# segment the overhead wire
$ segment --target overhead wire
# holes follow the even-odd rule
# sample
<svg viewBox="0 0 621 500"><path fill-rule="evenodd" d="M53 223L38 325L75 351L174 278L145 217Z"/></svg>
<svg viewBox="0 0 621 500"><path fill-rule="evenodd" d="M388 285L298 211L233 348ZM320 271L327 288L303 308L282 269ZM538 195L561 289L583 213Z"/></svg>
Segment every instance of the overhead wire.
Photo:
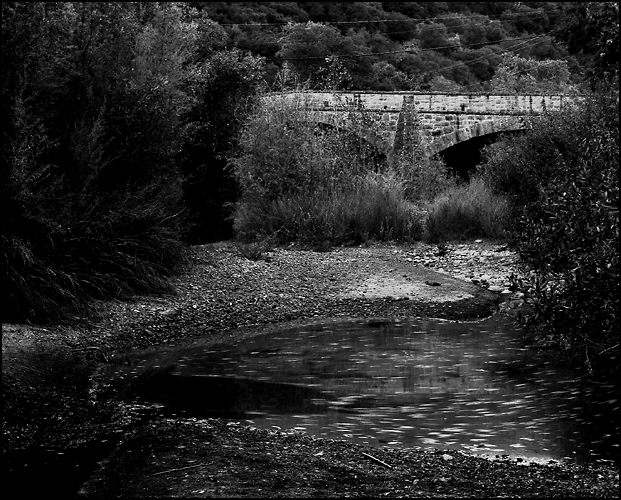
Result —
<svg viewBox="0 0 621 500"><path fill-rule="evenodd" d="M370 24L392 22L403 23L414 22L418 23L448 20L477 19L481 22L472 22L467 25L483 26L495 21L509 21L522 20L537 16L562 13L560 9L551 9L547 11L536 11L514 15L507 19L491 19L484 14L438 16L430 18L387 19L375 20L345 21L332 21L320 22L316 24L329 25ZM332 54L328 56L311 56L295 58L278 58L284 61L296 61L322 59L327 57L344 58L361 58L404 53L415 53L419 50L429 50L454 49L456 45L452 44L425 49L409 49L361 54ZM499 45L505 42L519 41L520 42L505 49L500 47L503 52L509 52L518 48L533 40L540 39L553 33L558 30L551 30L545 33L524 37L508 38L496 41L478 42L467 44L458 44L460 48L491 45ZM466 62L462 61L442 68L425 72L431 74L439 74L464 64L469 64L487 59L487 54L483 56L471 59ZM290 21L277 23L218 23L223 26L283 26L292 22ZM409 30L396 32L387 31L383 34L387 35L412 32ZM297 25L306 23L293 23ZM486 16L487 20L481 19Z"/></svg>
<svg viewBox="0 0 621 500"><path fill-rule="evenodd" d="M430 18L385 19L375 20L341 21L327 21L317 22L315 23L327 25L368 24L394 22L401 23L416 22L418 23L423 22L445 20L463 19L488 17L488 22L501 21L501 19L490 19L489 16L482 14L474 14L469 16L464 15L452 16L438 16ZM551 9L547 11L534 11L530 13L519 13L519 15L514 16L507 20L527 19L532 16L540 15L546 15L550 13L559 14L563 11L556 9ZM276 23L217 23L223 26L283 26L293 22L291 21L284 21ZM305 24L305 22L294 22L294 24Z"/></svg>
<svg viewBox="0 0 621 500"><path fill-rule="evenodd" d="M343 58L353 58L372 57L380 55L386 55L402 53L414 53L418 50L434 50L455 48L457 46L453 44L426 49L407 49L392 51L380 52L365 54L331 54L330 57ZM460 47L464 47L488 45L498 45L503 42L512 41L524 40L528 41L546 36L555 31L554 30L538 35L534 35L527 37L520 37L491 42L479 42L470 44L460 45ZM286 60L303 60L324 59L329 56L311 56L294 58L292 57L288 58L284 57L279 59Z"/></svg>
<svg viewBox="0 0 621 500"><path fill-rule="evenodd" d="M468 62L460 61L454 64L446 66L436 69L425 71L426 74L433 75L440 75L444 72L460 66L480 61L487 59L486 55L469 60ZM509 52L522 46L534 39L540 38L549 34L554 31L550 31L541 35L538 35L524 39L517 38L511 40L522 40L520 42L505 49L500 48L505 52Z"/></svg>
<svg viewBox="0 0 621 500"><path fill-rule="evenodd" d="M482 56L469 60L467 62L461 61L457 63L434 70L427 71L424 73L438 75L445 71L452 69L459 66L463 64L467 66L468 64L480 61L487 59L487 56ZM510 52L510 51L519 47L527 43L533 39L531 38L508 48L509 49L501 49L506 52ZM536 38L546 35L544 34L532 38Z"/></svg>

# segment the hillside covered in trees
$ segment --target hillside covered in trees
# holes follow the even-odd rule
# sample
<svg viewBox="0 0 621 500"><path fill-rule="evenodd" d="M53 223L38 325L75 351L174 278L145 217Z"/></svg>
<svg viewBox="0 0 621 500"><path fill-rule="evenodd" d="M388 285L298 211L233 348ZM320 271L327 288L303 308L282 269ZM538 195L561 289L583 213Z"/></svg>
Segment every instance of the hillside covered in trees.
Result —
<svg viewBox="0 0 621 500"><path fill-rule="evenodd" d="M502 62L518 57L531 61L531 67L517 65L515 72L529 73L530 80L554 82L547 87L539 88L532 84L520 90L528 92L562 92L582 80L584 58L577 54L570 55L567 49L557 41L565 17L563 2L190 2L193 6L218 23L226 32L226 43L265 58L265 77L269 86L276 89L306 82L313 88L390 91L417 90L448 92L512 91L493 78Z"/></svg>

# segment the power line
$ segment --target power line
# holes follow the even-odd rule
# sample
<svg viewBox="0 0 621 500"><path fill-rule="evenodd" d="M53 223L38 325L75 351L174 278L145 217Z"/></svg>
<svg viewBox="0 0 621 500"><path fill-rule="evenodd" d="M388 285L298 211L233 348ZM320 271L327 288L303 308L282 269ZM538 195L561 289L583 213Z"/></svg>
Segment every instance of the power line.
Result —
<svg viewBox="0 0 621 500"><path fill-rule="evenodd" d="M487 58L486 56L482 56L468 61L467 62L461 61L455 64L444 67L436 70L426 71L426 73L431 74L440 74L444 71L457 67L463 64L467 66L470 63L477 62L483 60ZM539 36L527 39L524 41L519 43L512 46L507 49L501 49L506 52L510 52L510 50L515 49L527 43L534 38L540 37ZM539 35L544 36L545 35Z"/></svg>
<svg viewBox="0 0 621 500"><path fill-rule="evenodd" d="M333 21L315 22L316 24L329 25L338 24L336 25L349 24L368 24L394 22L398 23L419 22L446 20L456 20L485 17L488 17L489 22L498 21L502 21L499 19L491 19L487 16L482 14L475 14L470 16L459 15L459 17L453 16L444 16L429 18L386 19L376 20L340 21ZM275 23L217 23L223 26L282 26L290 23L297 24L306 24L301 22L285 21ZM546 15L552 13L557 14L563 11L556 9L552 9L548 11L536 11L529 13L521 13L506 20L511 20L526 19L532 16L539 15Z"/></svg>
<svg viewBox="0 0 621 500"><path fill-rule="evenodd" d="M303 60L324 59L329 56L339 58L354 58L373 57L381 55L385 55L403 53L414 53L416 49L404 49L402 50L381 52L366 54L330 54L322 56L292 57L280 59L288 61ZM521 37L491 42L482 42L464 45L460 47L467 47L485 45L498 45L503 42L510 41L516 41L523 40L528 41L546 36L554 32L554 30L543 34L526 37ZM457 45L447 45L445 46L435 47L425 50L434 50L450 48L455 48Z"/></svg>
<svg viewBox="0 0 621 500"><path fill-rule="evenodd" d="M461 65L467 65L471 63L476 62L483 60L487 58L487 56L481 56L466 62L461 61L451 65L445 66L441 68L428 71L425 71L426 74L433 75L440 75L444 72L448 70L452 69ZM540 35L533 36L531 37L510 39L513 41L521 40L520 42L511 46L506 49L501 49L505 52L509 52L522 46L532 40L546 36L554 31L551 31ZM510 41L509 39L502 41ZM403 51L397 51L400 52L405 52Z"/></svg>

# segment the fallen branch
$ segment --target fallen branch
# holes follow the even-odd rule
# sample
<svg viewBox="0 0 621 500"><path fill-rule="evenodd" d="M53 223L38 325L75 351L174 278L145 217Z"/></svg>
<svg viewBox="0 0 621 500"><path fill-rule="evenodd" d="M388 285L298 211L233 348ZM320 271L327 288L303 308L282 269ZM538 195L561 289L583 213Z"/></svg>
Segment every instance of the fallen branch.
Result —
<svg viewBox="0 0 621 500"><path fill-rule="evenodd" d="M168 473L178 471L194 468L202 466L203 466L207 465L203 463L204 464L197 464L180 468L171 469L151 474L151 476L154 476Z"/></svg>
<svg viewBox="0 0 621 500"><path fill-rule="evenodd" d="M29 366L19 365L22 368L28 370L33 371L42 375L44 373L36 369L28 367Z"/></svg>
<svg viewBox="0 0 621 500"><path fill-rule="evenodd" d="M73 348L72 350L73 352L88 351L96 352L100 355L102 360L106 363L110 364L111 362L110 354L103 349L99 347L86 347L82 348Z"/></svg>
<svg viewBox="0 0 621 500"><path fill-rule="evenodd" d="M366 453L362 452L363 455L381 465L387 468L392 469L392 466L386 463L381 460L374 457L373 456Z"/></svg>

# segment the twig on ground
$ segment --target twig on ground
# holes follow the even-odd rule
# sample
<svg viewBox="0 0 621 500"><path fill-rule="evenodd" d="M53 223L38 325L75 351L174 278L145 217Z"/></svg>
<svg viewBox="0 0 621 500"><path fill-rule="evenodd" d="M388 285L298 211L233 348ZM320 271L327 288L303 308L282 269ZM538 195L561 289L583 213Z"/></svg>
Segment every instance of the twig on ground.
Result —
<svg viewBox="0 0 621 500"><path fill-rule="evenodd" d="M391 469L393 467L392 466L373 456L366 453L362 452L363 455L381 465L387 468Z"/></svg>
<svg viewBox="0 0 621 500"><path fill-rule="evenodd" d="M111 363L111 361L110 354L103 349L99 347L86 347L82 348L75 348L71 350L75 352L84 351L89 351L98 353L102 361L106 363Z"/></svg>
<svg viewBox="0 0 621 500"><path fill-rule="evenodd" d="M29 366L19 365L22 368L28 370L33 371L35 372L43 375L43 372L40 371L36 369L28 367Z"/></svg>
<svg viewBox="0 0 621 500"><path fill-rule="evenodd" d="M178 468L170 469L152 474L150 476L154 476L168 473L178 471L194 468L202 466L203 466L207 465L203 463L199 464L197 464L180 468Z"/></svg>

